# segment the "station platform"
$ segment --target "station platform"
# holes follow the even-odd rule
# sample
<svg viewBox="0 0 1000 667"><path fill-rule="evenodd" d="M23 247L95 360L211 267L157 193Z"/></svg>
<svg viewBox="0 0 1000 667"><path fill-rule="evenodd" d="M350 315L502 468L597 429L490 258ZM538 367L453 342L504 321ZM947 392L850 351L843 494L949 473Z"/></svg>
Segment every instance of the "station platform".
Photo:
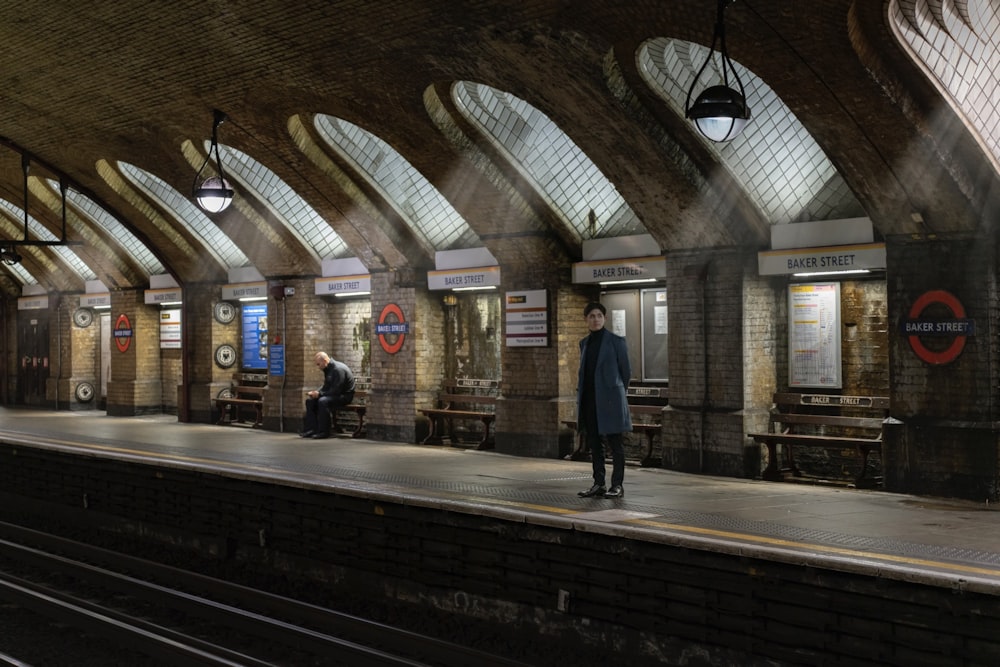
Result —
<svg viewBox="0 0 1000 667"><path fill-rule="evenodd" d="M474 513L493 508L550 524L553 518L614 528L614 533L640 539L801 562L947 586L958 586L1000 594L1000 506L961 500L915 496L829 486L732 479L629 466L626 471L624 499L580 499L576 493L591 486L590 462L518 457L454 447L383 442L335 436L325 440L300 439L295 433L279 433L241 427L178 423L174 416L107 417L100 411L60 412L0 408L0 441L67 450L83 450L94 456L146 460L187 468L225 469L233 474L291 484L305 483L341 493L362 494L377 492L406 497L410 503L465 505Z"/></svg>
<svg viewBox="0 0 1000 667"><path fill-rule="evenodd" d="M320 441L244 427L177 423L175 416L108 417L102 412L61 412L0 408L0 465L22 465L26 449L38 450L34 472L52 497L66 483L71 503L97 474L108 497L135 517L147 511L185 527L195 512L203 534L224 534L245 553L273 549L278 535L307 571L332 562L354 578L370 575L368 593L391 589L398 599L416 600L513 627L547 641L558 635L570 645L590 640L608 656L630 654L629 665L681 664L694 645L711 657L698 664L995 665L1000 656L1000 515L992 504L827 486L724 478L628 466L622 499L582 499L576 493L591 486L590 462L517 457L471 449L335 437ZM26 472L0 470L1 477L31 493ZM62 478L52 471L63 464L74 469ZM135 473L153 467L155 475Z"/></svg>

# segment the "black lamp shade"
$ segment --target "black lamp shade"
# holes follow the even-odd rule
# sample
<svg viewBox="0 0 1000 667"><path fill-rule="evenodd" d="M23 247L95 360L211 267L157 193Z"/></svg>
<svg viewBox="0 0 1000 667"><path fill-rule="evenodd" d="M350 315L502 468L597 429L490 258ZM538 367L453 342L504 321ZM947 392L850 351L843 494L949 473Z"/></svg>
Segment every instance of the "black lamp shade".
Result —
<svg viewBox="0 0 1000 667"><path fill-rule="evenodd" d="M724 142L732 139L741 133L750 117L750 111L742 94L727 86L715 84L701 92L692 105L687 109L686 116L694 121L699 130L705 137L714 142Z"/></svg>
<svg viewBox="0 0 1000 667"><path fill-rule="evenodd" d="M234 196L234 191L228 181L217 176L213 176L208 178L193 192L200 208L209 213L218 213L224 211L230 204Z"/></svg>

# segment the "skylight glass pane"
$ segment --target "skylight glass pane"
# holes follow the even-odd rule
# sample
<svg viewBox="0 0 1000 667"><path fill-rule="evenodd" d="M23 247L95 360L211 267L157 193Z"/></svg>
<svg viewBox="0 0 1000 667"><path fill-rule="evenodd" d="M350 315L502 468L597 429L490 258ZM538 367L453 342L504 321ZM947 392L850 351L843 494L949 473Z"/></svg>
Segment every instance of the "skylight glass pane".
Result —
<svg viewBox="0 0 1000 667"><path fill-rule="evenodd" d="M20 264L8 265L10 264L4 264L2 268L12 273L20 281L22 285L31 284L36 284L37 280Z"/></svg>
<svg viewBox="0 0 1000 667"><path fill-rule="evenodd" d="M995 2L914 2L910 0L894 0L889 7L890 24L896 38L915 60L923 63L929 79L941 92L952 108L967 120L974 135L996 165L1000 165L1000 103L996 91L1000 82L997 65L1000 58L1000 10Z"/></svg>
<svg viewBox="0 0 1000 667"><path fill-rule="evenodd" d="M479 243L462 217L432 184L387 143L352 123L330 116L318 114L315 119L315 126L322 137L345 159L353 163L362 175L395 208L399 215L421 234L435 250L451 249L464 238L468 242Z"/></svg>
<svg viewBox="0 0 1000 667"><path fill-rule="evenodd" d="M96 280L96 274L73 252L69 246L55 245L48 247L54 252L60 255L65 262L75 271L82 280ZM29 214L28 219L28 225L29 237L41 241L59 241L58 237L52 234L48 229ZM11 214L14 219L23 221L25 213L22 208L4 199L0 199L0 205Z"/></svg>
<svg viewBox="0 0 1000 667"><path fill-rule="evenodd" d="M238 182L244 189L252 192L262 204L266 205L279 220L298 237L305 246L314 250L319 259L345 257L353 254L347 245L323 217L273 172L245 153L224 145L218 145L228 177ZM211 145L207 141L206 150Z"/></svg>
<svg viewBox="0 0 1000 667"><path fill-rule="evenodd" d="M592 213L597 222L595 237L612 237L646 232L640 221L614 186L585 154L545 115L521 99L484 85L471 82L460 82L453 87L453 97L464 116L480 127L509 157L512 164L519 167L562 220L583 238L591 238L590 220Z"/></svg>
<svg viewBox="0 0 1000 667"><path fill-rule="evenodd" d="M149 275L161 274L166 272L164 268L160 262L147 246L113 216L91 199L72 190L66 189L66 198L78 211L93 223L105 229L110 236L129 253L132 258ZM49 185L54 188L59 188L58 182L49 179Z"/></svg>
<svg viewBox="0 0 1000 667"><path fill-rule="evenodd" d="M816 142L776 94L758 77L735 61L734 66L743 84L752 118L742 133L730 142L716 143L703 139L706 146L724 162L767 218L774 223L784 223L805 219L829 219L863 214L861 207L839 173ZM707 47L679 40L656 38L645 43L639 50L640 69L648 85L670 104L678 115L683 116L688 91L709 51ZM706 86L721 80L717 55L704 71L695 92L695 96ZM832 201L830 194L841 193L842 199Z"/></svg>
<svg viewBox="0 0 1000 667"><path fill-rule="evenodd" d="M119 166L123 174L135 185L141 189L149 196L157 200L164 208L173 211L179 221L186 225L197 236L202 240L203 249L215 258L218 263L228 268L242 267L250 265L249 260L230 238L223 233L192 201L178 192L168 184L152 174L127 163L119 162Z"/></svg>

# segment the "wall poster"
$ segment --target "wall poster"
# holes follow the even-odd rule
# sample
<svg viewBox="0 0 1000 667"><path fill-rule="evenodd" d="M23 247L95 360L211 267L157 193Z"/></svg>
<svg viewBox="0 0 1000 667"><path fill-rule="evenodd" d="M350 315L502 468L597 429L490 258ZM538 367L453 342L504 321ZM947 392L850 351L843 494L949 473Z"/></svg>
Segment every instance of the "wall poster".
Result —
<svg viewBox="0 0 1000 667"><path fill-rule="evenodd" d="M821 283L793 284L789 286L788 297L789 379L789 387L831 388L842 388L841 357L840 282Z"/></svg>
<svg viewBox="0 0 1000 667"><path fill-rule="evenodd" d="M242 370L246 371L255 370L266 370L268 366L268 328L267 303L243 303L242 308Z"/></svg>

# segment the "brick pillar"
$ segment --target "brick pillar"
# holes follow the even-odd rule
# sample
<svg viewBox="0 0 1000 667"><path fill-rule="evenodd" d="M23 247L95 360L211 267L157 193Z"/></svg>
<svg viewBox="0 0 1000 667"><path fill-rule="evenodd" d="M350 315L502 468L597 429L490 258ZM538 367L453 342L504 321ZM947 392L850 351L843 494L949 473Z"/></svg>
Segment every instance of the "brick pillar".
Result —
<svg viewBox="0 0 1000 667"><path fill-rule="evenodd" d="M214 352L219 345L229 344L240 350L239 317L227 324L219 323L214 316L214 307L220 299L220 286L213 284L198 284L184 286L184 302L182 314L184 369L186 375L178 389L178 415L181 422L211 423L218 419L212 400L221 391L231 385L231 376L235 368L223 369L214 363Z"/></svg>
<svg viewBox="0 0 1000 667"><path fill-rule="evenodd" d="M159 413L163 410L159 340L159 308L145 305L143 288L111 292L111 325L113 330L111 344L111 377L108 383L107 412L109 416L133 416L143 414ZM116 325L121 315L125 315L131 325L132 337L125 352L119 350L113 331L120 328Z"/></svg>
<svg viewBox="0 0 1000 667"><path fill-rule="evenodd" d="M1000 490L1000 456L998 452L998 401L1000 397L1000 357L997 340L998 317L997 266L995 245L978 239L957 238L939 234L934 240L894 237L887 238L888 307L889 311L890 414L894 421L884 427L883 464L885 489L912 494L961 497L978 501L997 501ZM963 349L952 359L926 361L927 352L943 352L958 339L954 336L926 336L917 338L917 350L899 329L907 319L948 322L956 319L954 311L937 300L917 313L910 313L922 295L943 289L964 308L965 318L974 321L974 335L966 336Z"/></svg>
<svg viewBox="0 0 1000 667"><path fill-rule="evenodd" d="M59 409L82 410L96 409L99 391L99 360L100 326L98 316L90 309L82 310L78 322L74 316L79 309L79 295L64 295L61 300L58 320L61 345L53 364L53 377L58 379ZM86 385L78 392L81 385Z"/></svg>
<svg viewBox="0 0 1000 667"><path fill-rule="evenodd" d="M753 464L753 454L746 446L743 414L744 388L744 277L750 269L750 254L741 251L713 249L709 251L685 251L670 253L667 258L667 295L670 311L669 356L670 360L669 405L663 416L663 466L681 471L743 477Z"/></svg>
<svg viewBox="0 0 1000 667"><path fill-rule="evenodd" d="M439 296L428 293L426 286L426 274L418 271L372 273L371 315L371 370L372 384L367 415L368 437L378 440L416 443L427 431L426 421L417 412L419 406L433 406L443 375L443 352L444 318ZM377 328L381 318L386 323L405 323L409 331L402 335L378 335Z"/></svg>
<svg viewBox="0 0 1000 667"><path fill-rule="evenodd" d="M305 392L321 386L322 375L315 365L314 358L317 351L325 351L336 357L331 331L333 322L330 304L315 294L314 279L288 279L280 282L279 286L294 288L294 294L278 300L272 294L268 300L268 337L271 344L278 342L284 346L285 361L284 375L268 375L268 391L264 397L264 429L295 434L302 429Z"/></svg>
<svg viewBox="0 0 1000 667"><path fill-rule="evenodd" d="M561 419L575 419L575 396L578 353L577 343L586 332L582 311L587 299L572 287L569 263L554 264L552 250L540 241L533 249L539 257L528 256L520 262L510 261L503 266L501 292L502 316L506 317L507 305L503 302L506 292L543 289L547 290L549 339L547 347L509 347L502 341L502 389L496 412L496 450L502 453L529 456L556 458L569 453L572 448L572 435L561 423ZM522 240L519 248L527 255L528 241Z"/></svg>

